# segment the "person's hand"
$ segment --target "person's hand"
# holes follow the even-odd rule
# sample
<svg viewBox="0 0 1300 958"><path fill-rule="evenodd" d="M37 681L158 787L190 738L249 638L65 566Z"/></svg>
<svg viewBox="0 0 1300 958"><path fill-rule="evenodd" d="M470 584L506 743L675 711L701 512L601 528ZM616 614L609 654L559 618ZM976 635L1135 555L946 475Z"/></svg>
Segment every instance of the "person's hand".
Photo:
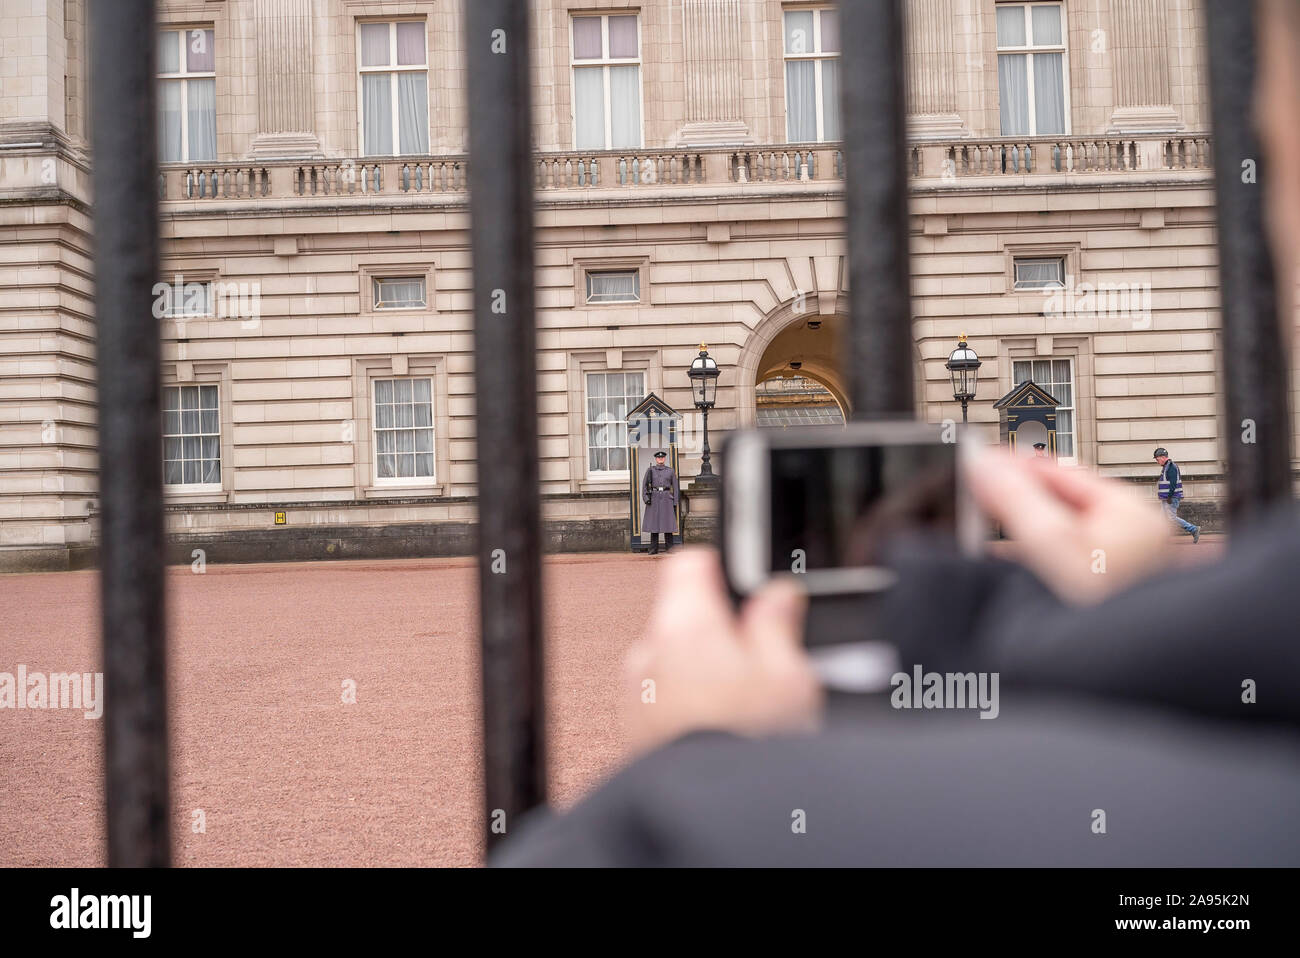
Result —
<svg viewBox="0 0 1300 958"><path fill-rule="evenodd" d="M1007 551L1038 574L1062 599L1079 604L1095 603L1163 567L1161 552L1167 548L1171 526L1156 506L1140 500L1120 483L1079 470L1060 467L1050 460L1014 460L1003 451L986 449L977 450L965 475L978 504L992 518L1000 522L1011 540Z"/></svg>
<svg viewBox="0 0 1300 958"><path fill-rule="evenodd" d="M727 595L719 560L714 550L686 549L663 564L655 602L644 636L628 653L625 667L628 728L634 752L648 751L692 731L719 730L754 736L814 728L823 694L801 644L807 598L794 583L776 581L746 600L737 617Z"/></svg>

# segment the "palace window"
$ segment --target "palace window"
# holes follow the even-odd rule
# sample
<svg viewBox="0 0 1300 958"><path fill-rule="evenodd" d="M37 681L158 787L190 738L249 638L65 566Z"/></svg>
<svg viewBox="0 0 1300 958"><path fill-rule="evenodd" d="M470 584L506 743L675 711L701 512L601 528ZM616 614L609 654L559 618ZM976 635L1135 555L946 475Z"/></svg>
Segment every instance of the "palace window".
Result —
<svg viewBox="0 0 1300 958"><path fill-rule="evenodd" d="M1072 359L1038 358L1039 359L1013 361L1013 386L1031 379L1059 402L1056 417L1056 453L1059 460L1072 460L1076 458L1075 394L1073 376L1073 363Z"/></svg>
<svg viewBox="0 0 1300 958"><path fill-rule="evenodd" d="M1065 261L1063 257L1017 257L1014 261L1014 289L1026 289L1065 288Z"/></svg>
<svg viewBox="0 0 1300 958"><path fill-rule="evenodd" d="M358 36L359 90L359 121L363 156L427 154L429 141L428 96L428 62L424 20L391 21L360 23Z"/></svg>
<svg viewBox="0 0 1300 958"><path fill-rule="evenodd" d="M840 36L838 11L828 8L789 10L784 11L784 44L786 87L787 139L793 143L832 141L840 139Z"/></svg>
<svg viewBox="0 0 1300 958"><path fill-rule="evenodd" d="M220 488L221 478L220 447L220 415L218 401L218 385L184 385L163 387L163 404L164 483L169 486Z"/></svg>
<svg viewBox="0 0 1300 958"><path fill-rule="evenodd" d="M398 378L374 380L374 402L375 476L377 482L402 482L417 479L431 481L435 479L433 399L431 378Z"/></svg>
<svg viewBox="0 0 1300 958"><path fill-rule="evenodd" d="M571 19L574 141L576 150L620 149L641 146L643 141L640 66L640 43L638 17L634 15L603 15L599 16L576 16Z"/></svg>
<svg viewBox="0 0 1300 958"><path fill-rule="evenodd" d="M425 278L418 276L413 277L373 277L374 309L421 309L427 306Z"/></svg>
<svg viewBox="0 0 1300 958"><path fill-rule="evenodd" d="M162 31L159 35L158 61L159 93L159 162L195 162L216 160L216 141L215 64L214 31L210 28L195 28Z"/></svg>
<svg viewBox="0 0 1300 958"><path fill-rule="evenodd" d="M1059 3L1037 3L1033 4L999 4L996 9L996 22L1001 128L1002 136L1059 135L1067 132L1068 90L1063 6Z"/></svg>
<svg viewBox="0 0 1300 958"><path fill-rule="evenodd" d="M589 476L613 478L626 475L629 468L627 454L627 413L646 396L644 372L594 372L586 374L586 421Z"/></svg>
<svg viewBox="0 0 1300 958"><path fill-rule="evenodd" d="M197 282L184 282L178 277L171 283L160 283L155 285L154 290L157 295L155 303L156 316L179 319L201 317L210 317L214 315L214 285L211 281Z"/></svg>
<svg viewBox="0 0 1300 958"><path fill-rule="evenodd" d="M634 303L640 301L640 271L636 269L616 270L587 271L586 276L586 302L590 304L609 303Z"/></svg>

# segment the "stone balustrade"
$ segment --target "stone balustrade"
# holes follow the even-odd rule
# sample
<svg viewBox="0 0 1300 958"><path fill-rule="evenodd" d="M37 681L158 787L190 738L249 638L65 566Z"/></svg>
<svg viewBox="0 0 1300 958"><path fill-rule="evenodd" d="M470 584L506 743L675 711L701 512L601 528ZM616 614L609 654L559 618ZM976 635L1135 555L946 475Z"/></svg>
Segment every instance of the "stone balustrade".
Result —
<svg viewBox="0 0 1300 958"><path fill-rule="evenodd" d="M908 150L909 173L917 186L985 186L1012 177L1081 178L1097 174L1154 176L1199 171L1208 175L1211 165L1211 143L1208 134L1171 134L1167 135L974 139L916 142ZM843 156L838 144L784 144L771 146L713 147L537 154L534 186L538 193L742 186L752 184L835 189L843 178ZM165 165L160 175L160 196L163 201L243 200L426 194L459 195L467 190L467 159L466 155L397 157L379 159L277 160Z"/></svg>
<svg viewBox="0 0 1300 958"><path fill-rule="evenodd" d="M1011 175L1109 173L1150 173L1162 171L1211 169L1211 142L1208 134L1172 134L1159 136L1043 137L1016 139L966 140L915 144L910 149L910 173L915 180L936 178L950 182L972 177L995 177Z"/></svg>

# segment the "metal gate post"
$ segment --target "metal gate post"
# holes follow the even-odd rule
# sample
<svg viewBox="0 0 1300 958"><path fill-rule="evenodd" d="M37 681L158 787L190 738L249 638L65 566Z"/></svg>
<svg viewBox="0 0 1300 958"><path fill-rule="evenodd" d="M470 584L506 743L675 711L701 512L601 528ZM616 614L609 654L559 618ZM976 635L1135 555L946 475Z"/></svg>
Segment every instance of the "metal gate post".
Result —
<svg viewBox="0 0 1300 958"><path fill-rule="evenodd" d="M1226 424L1224 438L1228 478L1228 515L1233 524L1252 518L1272 504L1292 499L1291 459L1292 423L1288 400L1288 321L1279 315L1274 261L1264 226L1265 197L1269 174L1253 124L1256 0L1207 0L1205 7L1209 43L1210 87L1218 227L1218 244Z"/></svg>
<svg viewBox="0 0 1300 958"><path fill-rule="evenodd" d="M907 150L904 104L904 47L902 0L848 0L839 4L842 27L842 121L845 180L845 230L849 263L850 311L847 376L853 418L915 417L913 374L914 349L910 297Z"/></svg>
<svg viewBox="0 0 1300 958"><path fill-rule="evenodd" d="M541 603L541 545L535 351L533 213L528 7L526 0L475 0L465 5L470 104L468 178L470 193L474 320L480 624L481 628L484 756L488 845L500 840L522 812L545 801L546 789Z"/></svg>
<svg viewBox="0 0 1300 958"><path fill-rule="evenodd" d="M110 866L165 866L171 859L166 696L159 321L152 314L152 288L158 280L158 181L155 97L155 8L153 0L94 0L90 4L93 130L93 226L101 521L100 568L105 686L105 759L108 862Z"/></svg>

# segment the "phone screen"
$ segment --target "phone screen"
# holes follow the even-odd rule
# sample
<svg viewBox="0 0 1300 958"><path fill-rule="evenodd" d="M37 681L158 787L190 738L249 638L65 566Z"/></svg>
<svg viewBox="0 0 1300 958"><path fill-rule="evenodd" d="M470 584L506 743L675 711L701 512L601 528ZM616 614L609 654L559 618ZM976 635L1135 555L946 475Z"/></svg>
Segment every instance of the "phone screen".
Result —
<svg viewBox="0 0 1300 958"><path fill-rule="evenodd" d="M956 536L956 445L948 442L918 443L769 449L770 533L770 568L772 572L788 571L801 559L806 572L880 565L886 545L898 534L919 532Z"/></svg>

